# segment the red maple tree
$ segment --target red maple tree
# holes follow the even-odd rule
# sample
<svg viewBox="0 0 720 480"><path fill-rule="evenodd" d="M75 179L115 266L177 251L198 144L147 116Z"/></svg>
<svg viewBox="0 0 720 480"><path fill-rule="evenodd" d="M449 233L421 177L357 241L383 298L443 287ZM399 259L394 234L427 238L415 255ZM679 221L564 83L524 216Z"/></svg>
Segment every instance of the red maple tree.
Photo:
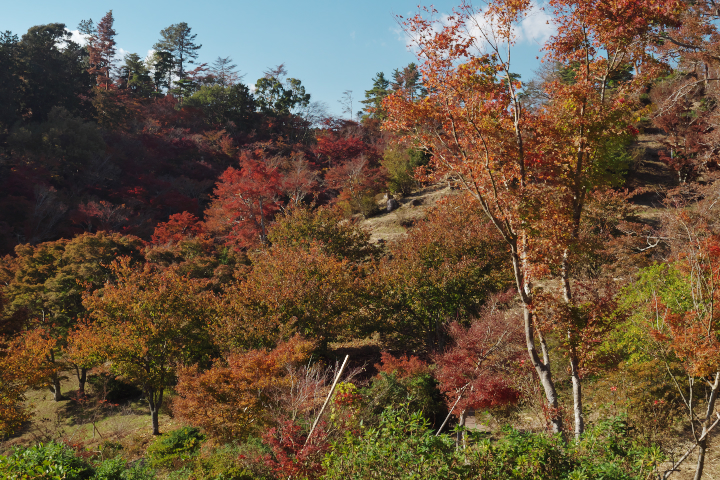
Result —
<svg viewBox="0 0 720 480"><path fill-rule="evenodd" d="M280 207L279 198L281 194L279 172L265 164L262 151L249 152L245 151L240 155L240 169L230 167L221 175L214 192L214 199L206 211L206 224L209 230L218 233L229 243L241 248L265 242L268 224Z"/></svg>

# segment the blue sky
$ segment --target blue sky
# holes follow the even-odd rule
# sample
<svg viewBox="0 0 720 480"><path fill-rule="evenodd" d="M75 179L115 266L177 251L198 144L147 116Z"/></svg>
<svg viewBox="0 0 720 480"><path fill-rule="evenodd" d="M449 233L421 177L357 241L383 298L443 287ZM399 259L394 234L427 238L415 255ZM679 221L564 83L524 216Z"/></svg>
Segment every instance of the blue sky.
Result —
<svg viewBox="0 0 720 480"><path fill-rule="evenodd" d="M34 25L56 22L65 23L70 30L75 30L81 20L91 18L97 22L108 10L113 9L118 48L144 56L158 39L160 30L174 23L187 22L201 45L199 61L211 62L219 56L231 56L248 84L254 84L267 68L285 63L289 76L300 79L313 100L325 102L330 112L339 116L342 108L338 102L345 90L353 90L357 111L375 73L382 71L388 76L396 68L403 67L415 59L395 20L395 14L408 15L417 11L418 0L314 0L310 2L284 0L246 1L125 0L121 2L78 0L59 2L55 0L26 0L22 2L6 2L0 21L0 28L21 35ZM526 32L515 55L514 69L527 81L540 63L534 58L539 55L537 38L544 34L544 19L537 17L525 27ZM435 8L441 13L450 13L459 2L434 1Z"/></svg>

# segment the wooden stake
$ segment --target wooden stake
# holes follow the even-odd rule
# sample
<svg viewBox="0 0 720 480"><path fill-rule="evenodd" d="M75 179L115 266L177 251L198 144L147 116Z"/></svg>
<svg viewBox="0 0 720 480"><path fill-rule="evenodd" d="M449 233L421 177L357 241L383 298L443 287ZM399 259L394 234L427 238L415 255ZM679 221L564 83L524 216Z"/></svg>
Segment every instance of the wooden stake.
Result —
<svg viewBox="0 0 720 480"><path fill-rule="evenodd" d="M334 391L338 381L349 359L349 355L346 355L341 367L336 376L332 385L329 393L314 423L306 439L305 445L307 445L317 425L327 406Z"/></svg>

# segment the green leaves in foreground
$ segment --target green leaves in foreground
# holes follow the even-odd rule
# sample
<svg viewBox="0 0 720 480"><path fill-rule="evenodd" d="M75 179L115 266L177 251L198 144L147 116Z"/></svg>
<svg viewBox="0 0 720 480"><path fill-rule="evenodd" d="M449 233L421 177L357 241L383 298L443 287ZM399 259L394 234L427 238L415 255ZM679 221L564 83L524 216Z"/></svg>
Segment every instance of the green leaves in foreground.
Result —
<svg viewBox="0 0 720 480"><path fill-rule="evenodd" d="M447 435L435 436L420 413L409 413L405 408L398 410L388 409L383 412L379 426L362 430L359 434L348 433L343 441L337 443L325 459L326 479L387 479L410 480L420 479L437 480L469 478L487 480L623 480L646 479L663 457L656 448L639 447L629 438L626 423L621 417L603 421L587 431L581 442L566 444L560 437L539 433L521 432L507 427L501 440L480 439L466 448L456 449L454 439Z"/></svg>

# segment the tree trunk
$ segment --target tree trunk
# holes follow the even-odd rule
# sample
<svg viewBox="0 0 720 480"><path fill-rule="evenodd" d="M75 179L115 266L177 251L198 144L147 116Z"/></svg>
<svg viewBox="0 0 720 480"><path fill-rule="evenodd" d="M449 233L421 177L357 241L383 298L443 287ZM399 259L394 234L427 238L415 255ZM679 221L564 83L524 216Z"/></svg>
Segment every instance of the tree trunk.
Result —
<svg viewBox="0 0 720 480"><path fill-rule="evenodd" d="M575 347L571 347L570 352L570 365L573 396L574 424L574 432L575 438L578 442L584 432L584 424L582 400L582 391L578 368L579 368L579 361ZM572 292L570 287L569 272L569 257L568 250L565 249L561 266L561 277L564 299L567 304L572 304ZM578 226L574 230L574 234L577 239ZM572 332L568 332L568 337L571 341ZM579 215L575 218L579 219Z"/></svg>
<svg viewBox="0 0 720 480"><path fill-rule="evenodd" d="M61 394L61 388L60 377L57 371L54 371L51 377L52 383L51 390L54 395L54 401L58 402L62 400L63 398ZM53 350L50 350L49 357L50 362L54 364L55 362L55 355Z"/></svg>
<svg viewBox="0 0 720 480"><path fill-rule="evenodd" d="M152 425L153 435L160 435L159 426L158 409L155 409L151 408L151 413Z"/></svg>
<svg viewBox="0 0 720 480"><path fill-rule="evenodd" d="M87 369L85 368L81 368L80 371L79 381L79 385L78 389L80 393L85 394L85 389L87 377Z"/></svg>
<svg viewBox="0 0 720 480"><path fill-rule="evenodd" d="M159 411L162 405L163 394L163 390L155 391L157 390L150 390L146 392L146 393L149 404L153 431L153 435L160 435L159 426Z"/></svg>
<svg viewBox="0 0 720 480"><path fill-rule="evenodd" d="M578 364L577 357L573 351L570 358L571 375L573 391L573 405L575 421L575 437L577 441L579 441L584 431L584 423L582 399L582 394L581 383L578 371Z"/></svg>
<svg viewBox="0 0 720 480"><path fill-rule="evenodd" d="M552 427L553 433L563 433L563 421L558 406L558 395L551 375L549 354L543 340L541 340L541 344L543 352L543 361L540 360L535 343L535 335L532 314L527 304L523 304L523 314L527 348L531 362L535 368L545 393L548 406L548 413Z"/></svg>
<svg viewBox="0 0 720 480"><path fill-rule="evenodd" d="M52 385L52 390L54 394L54 400L57 402L62 400L63 398L61 394L61 384L59 375L56 372L52 377L53 387Z"/></svg>
<svg viewBox="0 0 720 480"><path fill-rule="evenodd" d="M523 305L523 319L527 350L531 361L539 378L545 394L548 406L548 413L552 427L553 433L563 433L563 422L558 406L558 395L551 374L549 353L544 338L539 335L543 359L539 357L535 341L535 327L531 307L532 301L531 286L527 284L521 260L516 246L511 245L512 251L511 255L515 280Z"/></svg>
<svg viewBox="0 0 720 480"><path fill-rule="evenodd" d="M85 390L87 374L87 369L79 367L76 365L74 366L75 370L76 376L78 380L78 392L83 395L85 394Z"/></svg>
<svg viewBox="0 0 720 480"><path fill-rule="evenodd" d="M461 446L465 449L465 430L458 429L456 436L456 450ZM460 427L464 427L466 418L466 412L464 409L459 416L458 424Z"/></svg>
<svg viewBox="0 0 720 480"><path fill-rule="evenodd" d="M720 386L720 372L715 373L715 380L711 387L711 393L709 398L705 417L703 423L703 427L701 435L701 439L698 443L698 457L695 475L694 474L693 480L699 480L702 478L704 467L704 463L707 447L707 442L708 430L711 425L718 393Z"/></svg>

